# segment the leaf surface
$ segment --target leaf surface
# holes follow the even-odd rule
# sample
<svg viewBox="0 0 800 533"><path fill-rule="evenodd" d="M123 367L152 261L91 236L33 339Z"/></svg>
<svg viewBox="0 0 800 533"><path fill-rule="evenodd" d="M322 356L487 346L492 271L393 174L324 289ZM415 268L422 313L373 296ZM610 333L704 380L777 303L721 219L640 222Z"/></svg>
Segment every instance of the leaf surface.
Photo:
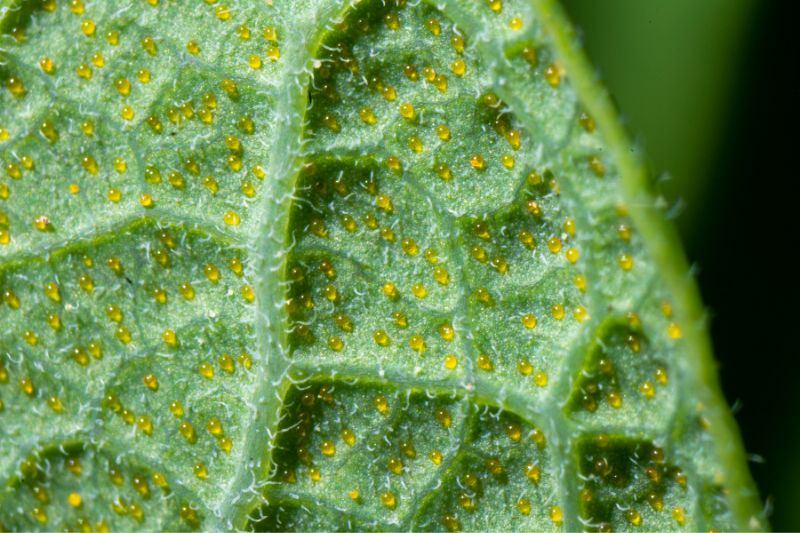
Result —
<svg viewBox="0 0 800 533"><path fill-rule="evenodd" d="M185 4L167 0L96 2L4 2L0 46L0 293L0 480L0 525L10 529L419 529L423 530L756 529L765 527L733 424L719 394L697 295L674 235L648 192L644 172L581 55L559 9L551 1L367 3L250 1Z"/></svg>

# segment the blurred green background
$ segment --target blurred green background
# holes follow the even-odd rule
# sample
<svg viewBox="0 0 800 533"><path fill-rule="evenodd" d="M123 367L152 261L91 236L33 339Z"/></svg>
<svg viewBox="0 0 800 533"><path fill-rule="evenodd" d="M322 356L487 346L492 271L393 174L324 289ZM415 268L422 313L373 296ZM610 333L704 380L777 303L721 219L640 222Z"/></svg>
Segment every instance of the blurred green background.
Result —
<svg viewBox="0 0 800 533"><path fill-rule="evenodd" d="M564 0L592 61L617 104L633 137L644 147L655 175L659 177L659 189L670 204L704 296L725 394L736 413L747 449L753 455L750 465L775 530L800 530L800 427L797 423L800 407L795 376L800 372L797 350L788 336L796 329L794 287L796 269L786 253L795 248L786 235L793 235L796 186L786 169L796 168L790 138L783 134L794 124L787 114L796 95L779 73L786 70L782 26L792 19L779 3L754 0Z"/></svg>

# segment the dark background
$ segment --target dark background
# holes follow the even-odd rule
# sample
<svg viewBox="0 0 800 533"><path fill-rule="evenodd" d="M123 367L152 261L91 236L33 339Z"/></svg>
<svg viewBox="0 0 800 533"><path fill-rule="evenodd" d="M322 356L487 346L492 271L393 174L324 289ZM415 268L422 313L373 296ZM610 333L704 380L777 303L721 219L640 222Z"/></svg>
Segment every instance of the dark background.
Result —
<svg viewBox="0 0 800 533"><path fill-rule="evenodd" d="M747 451L752 454L750 465L775 530L800 530L800 436L799 351L789 340L800 330L798 322L798 237L800 154L796 101L800 85L789 80L798 74L798 61L790 42L800 31L791 29L790 2L755 0L564 0L589 55L617 103L634 138L643 145L665 196L678 210L677 223L706 304L724 392L738 419Z"/></svg>

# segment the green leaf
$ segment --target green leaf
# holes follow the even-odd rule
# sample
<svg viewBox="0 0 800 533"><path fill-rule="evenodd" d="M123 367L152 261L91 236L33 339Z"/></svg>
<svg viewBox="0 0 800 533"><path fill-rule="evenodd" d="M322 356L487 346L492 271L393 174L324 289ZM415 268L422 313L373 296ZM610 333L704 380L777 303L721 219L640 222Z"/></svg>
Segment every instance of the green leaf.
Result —
<svg viewBox="0 0 800 533"><path fill-rule="evenodd" d="M4 168L0 189L0 530L364 529L569 530L585 529L762 529L766 526L731 416L719 394L700 303L675 235L648 191L647 175L580 52L559 8L550 0L408 2L246 1L183 4L172 0L6 2L0 7L0 156Z"/></svg>

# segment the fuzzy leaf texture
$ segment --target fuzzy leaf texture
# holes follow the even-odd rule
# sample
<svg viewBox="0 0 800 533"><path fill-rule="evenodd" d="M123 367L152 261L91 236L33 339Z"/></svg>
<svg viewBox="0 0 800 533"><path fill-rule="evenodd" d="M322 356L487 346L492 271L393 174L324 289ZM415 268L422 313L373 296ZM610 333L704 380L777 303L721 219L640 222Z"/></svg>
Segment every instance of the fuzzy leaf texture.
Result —
<svg viewBox="0 0 800 533"><path fill-rule="evenodd" d="M5 0L0 11L0 479L0 530L653 530L762 529L766 527L731 416L719 393L698 297L675 236L649 190L646 171L575 43L575 36L553 0L363 0L118 0Z"/></svg>

